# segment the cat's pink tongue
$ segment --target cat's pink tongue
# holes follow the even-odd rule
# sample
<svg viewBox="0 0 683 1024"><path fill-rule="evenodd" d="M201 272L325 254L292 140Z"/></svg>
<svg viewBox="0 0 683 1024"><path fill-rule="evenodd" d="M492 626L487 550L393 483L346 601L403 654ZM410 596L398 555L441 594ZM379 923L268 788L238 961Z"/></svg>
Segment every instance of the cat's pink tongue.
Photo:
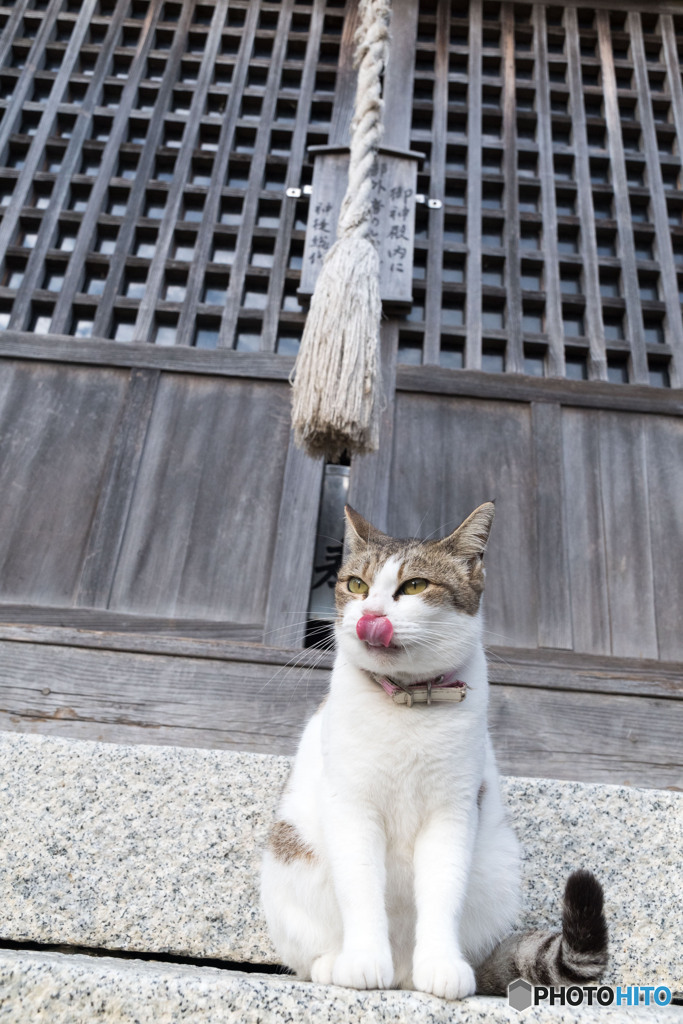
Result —
<svg viewBox="0 0 683 1024"><path fill-rule="evenodd" d="M391 643L393 632L393 627L388 617L384 616L379 616L366 614L361 617L357 623L356 630L358 637L372 646L382 647L388 647Z"/></svg>

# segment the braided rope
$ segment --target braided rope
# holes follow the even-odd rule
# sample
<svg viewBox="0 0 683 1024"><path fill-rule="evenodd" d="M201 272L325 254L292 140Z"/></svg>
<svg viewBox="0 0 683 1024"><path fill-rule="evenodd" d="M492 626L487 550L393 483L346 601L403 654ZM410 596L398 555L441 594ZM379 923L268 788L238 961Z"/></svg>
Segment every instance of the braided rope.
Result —
<svg viewBox="0 0 683 1024"><path fill-rule="evenodd" d="M356 36L355 63L359 70L351 133L348 185L339 215L336 240L324 259L311 303L294 372L292 414L295 442L311 455L337 461L344 451L361 454L377 450L379 439L379 326L382 308L379 287L379 254L371 233L371 196L373 172L382 135L381 77L389 52L390 0L359 0L360 21Z"/></svg>
<svg viewBox="0 0 683 1024"><path fill-rule="evenodd" d="M356 45L355 64L358 68L358 78L351 132L349 172L348 183L339 218L337 238L344 238L354 235L368 238L370 230L370 203L373 170L383 133L382 116L381 77L389 55L389 29L391 6L390 0L359 0L360 21L356 33Z"/></svg>

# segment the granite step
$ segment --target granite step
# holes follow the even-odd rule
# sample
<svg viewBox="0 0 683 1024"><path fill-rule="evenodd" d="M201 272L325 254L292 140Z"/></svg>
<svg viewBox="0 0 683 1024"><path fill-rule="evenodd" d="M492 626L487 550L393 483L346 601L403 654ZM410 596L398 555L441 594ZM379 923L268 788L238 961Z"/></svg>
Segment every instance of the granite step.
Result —
<svg viewBox="0 0 683 1024"><path fill-rule="evenodd" d="M288 758L174 747L122 746L0 732L0 942L87 948L265 965L277 963L258 901L259 859L289 767ZM521 927L536 927L559 922L559 902L567 873L580 866L592 867L604 885L611 935L610 962L606 985L666 985L672 990L683 990L683 918L680 912L683 793L510 777L502 782L511 815L525 852L523 878L525 905ZM99 978L122 977L121 986L133 1000L136 971L149 987L170 985L182 1005L184 982L206 986L206 1000L225 988L251 1006L263 999L304 999L314 1006L383 1007L410 999L424 1020L480 1020L482 999L461 1003L456 1019L446 1005L416 993L350 993L297 983L286 977L234 974L208 967L112 960L47 952L2 949L2 977L11 972L12 988L0 984L1 1000L9 989L20 1000L22 970L26 973L26 993L38 992L36 971L46 992L58 992L61 977L80 970L84 992ZM0 1019L24 1021L32 1018L0 1014Z"/></svg>
<svg viewBox="0 0 683 1024"><path fill-rule="evenodd" d="M364 992L300 982L284 977L203 967L79 955L0 950L0 1021L27 1024L46 1019L51 1024L89 1024L96 1020L105 1024L175 1024L181 1020L197 1024L358 1024L360 1020L373 1024L518 1024L526 1018L500 997L472 997L454 1004L419 992L377 991ZM536 1024L672 1024L683 1022L683 1007L566 1007L541 1005L527 1016Z"/></svg>

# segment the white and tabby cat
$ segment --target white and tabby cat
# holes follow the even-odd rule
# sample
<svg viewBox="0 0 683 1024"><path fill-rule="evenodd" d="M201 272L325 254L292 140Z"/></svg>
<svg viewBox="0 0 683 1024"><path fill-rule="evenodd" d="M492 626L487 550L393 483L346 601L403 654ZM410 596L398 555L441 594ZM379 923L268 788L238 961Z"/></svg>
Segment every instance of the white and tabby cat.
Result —
<svg viewBox="0 0 683 1024"><path fill-rule="evenodd" d="M487 671L482 642L480 600L484 585L483 556L494 515L492 502L477 508L454 533L440 541L396 540L380 532L347 505L350 552L337 581L337 653L328 697L305 729L263 860L262 899L271 936L283 962L301 978L359 988L413 988L453 1000L479 991L500 994L516 976L538 983L586 983L599 977L606 963L606 934L600 886L589 872L577 872L568 879L562 933L541 932L510 936L519 905L519 852L500 797L498 774L487 726Z"/></svg>

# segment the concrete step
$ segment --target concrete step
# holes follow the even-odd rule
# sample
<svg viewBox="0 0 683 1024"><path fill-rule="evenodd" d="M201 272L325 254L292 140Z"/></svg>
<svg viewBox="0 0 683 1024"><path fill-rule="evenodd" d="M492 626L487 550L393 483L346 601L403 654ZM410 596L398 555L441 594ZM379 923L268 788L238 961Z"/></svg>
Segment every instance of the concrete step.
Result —
<svg viewBox="0 0 683 1024"><path fill-rule="evenodd" d="M235 972L206 967L78 955L4 950L0 952L0 1021L28 1024L43 1020L56 1024L170 1024L185 1020L194 1024L324 1024L357 1024L360 1020L372 1024L518 1024L526 1019L503 998L473 997L454 1004L418 992L378 991L365 992L303 983L272 975ZM683 1007L642 1008L589 1006L567 1007L542 1005L532 1009L527 1018L535 1024L674 1024L683 1021Z"/></svg>

